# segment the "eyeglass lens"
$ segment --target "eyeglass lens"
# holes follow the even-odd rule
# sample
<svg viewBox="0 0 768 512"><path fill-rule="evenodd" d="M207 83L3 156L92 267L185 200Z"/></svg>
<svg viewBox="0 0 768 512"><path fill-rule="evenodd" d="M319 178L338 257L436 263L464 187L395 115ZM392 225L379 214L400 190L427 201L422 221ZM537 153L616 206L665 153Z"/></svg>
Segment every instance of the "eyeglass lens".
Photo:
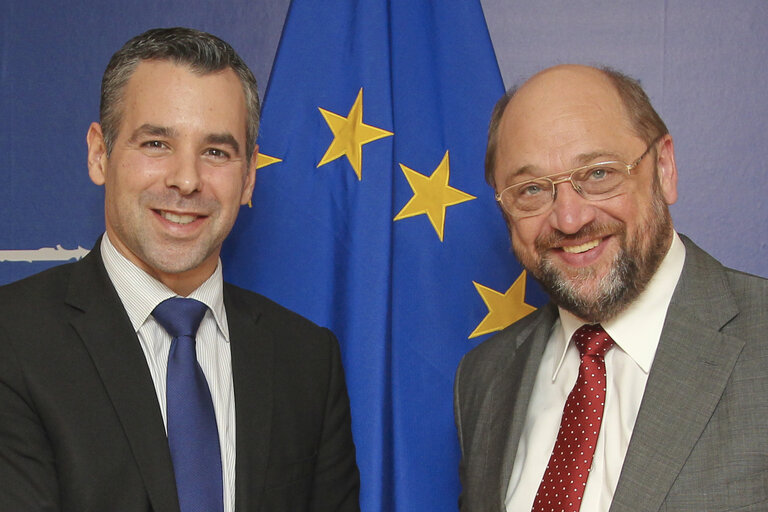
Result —
<svg viewBox="0 0 768 512"><path fill-rule="evenodd" d="M609 162L586 167L571 174L558 177L547 177L527 182L517 187L511 187L503 191L501 195L501 202L511 214L533 215L548 208L555 198L556 190L555 185L570 180L575 190L587 199L594 200L609 199L620 192L620 187L628 175L626 165L616 162Z"/></svg>

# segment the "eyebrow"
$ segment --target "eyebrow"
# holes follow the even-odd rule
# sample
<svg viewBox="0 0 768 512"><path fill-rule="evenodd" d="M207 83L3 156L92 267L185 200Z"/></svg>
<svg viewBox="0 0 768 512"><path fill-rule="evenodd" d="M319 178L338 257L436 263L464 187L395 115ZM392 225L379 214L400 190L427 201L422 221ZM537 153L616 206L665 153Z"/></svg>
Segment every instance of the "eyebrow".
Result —
<svg viewBox="0 0 768 512"><path fill-rule="evenodd" d="M592 161L600 159L602 161L612 161L614 160L621 161L622 157L617 153L613 151L605 150L599 150L588 153L581 154L576 157L575 160L578 164L573 168L585 165Z"/></svg>
<svg viewBox="0 0 768 512"><path fill-rule="evenodd" d="M168 138L173 138L178 136L178 131L173 128L145 123L136 129L131 135L129 139L130 142L136 142L141 136L152 136ZM226 132L224 133L216 133L208 134L204 140L204 144L222 144L230 146L236 155L240 155L240 145L232 134Z"/></svg>
<svg viewBox="0 0 768 512"><path fill-rule="evenodd" d="M591 151L593 152L579 154L574 158L575 165L561 172L567 172L571 170L589 164L587 163L599 159L602 161L610 161L614 160L621 161L621 156L615 152L606 150ZM509 183L519 176L527 174L531 176L535 179L534 175L534 171L538 167L533 165L529 164L517 169L510 174L505 182ZM549 172L543 175L546 176L560 173L551 173Z"/></svg>
<svg viewBox="0 0 768 512"><path fill-rule="evenodd" d="M130 142L135 142L142 136L156 136L169 138L177 136L177 131L172 128L145 123L133 131L129 139Z"/></svg>
<svg viewBox="0 0 768 512"><path fill-rule="evenodd" d="M205 144L220 144L229 145L233 149L235 154L238 155L240 154L240 146L239 144L233 135L227 132L228 133L216 133L207 135L205 139Z"/></svg>

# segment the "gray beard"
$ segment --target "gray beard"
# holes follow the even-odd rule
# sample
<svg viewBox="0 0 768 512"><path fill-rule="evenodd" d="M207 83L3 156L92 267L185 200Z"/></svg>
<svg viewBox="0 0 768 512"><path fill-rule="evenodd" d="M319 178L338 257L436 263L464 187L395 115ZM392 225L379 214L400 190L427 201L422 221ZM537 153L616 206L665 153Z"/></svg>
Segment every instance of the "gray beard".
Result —
<svg viewBox="0 0 768 512"><path fill-rule="evenodd" d="M638 296L648 281L642 283L636 278L640 273L637 263L630 258L623 249L616 256L609 272L600 281L598 285L598 294L596 298L589 299L579 292L579 283L588 281L593 278L594 269L589 269L576 275L573 279L569 280L563 277L560 271L553 265L551 260L543 259L534 275L541 285L547 292L554 303L586 321L592 323L604 321L616 315Z"/></svg>
<svg viewBox="0 0 768 512"><path fill-rule="evenodd" d="M642 240L638 239L629 245L626 238L626 232L622 234L621 249L615 256L610 271L598 282L597 297L589 297L580 291L580 285L594 279L595 270L591 268L583 269L570 279L565 277L549 258L543 256L535 269L528 269L548 294L554 303L589 323L596 323L608 320L622 311L640 295L657 270L668 249L673 230L672 222L666 205L661 198L661 193L656 193L652 205L651 216L640 231L648 235L647 247L643 247Z"/></svg>

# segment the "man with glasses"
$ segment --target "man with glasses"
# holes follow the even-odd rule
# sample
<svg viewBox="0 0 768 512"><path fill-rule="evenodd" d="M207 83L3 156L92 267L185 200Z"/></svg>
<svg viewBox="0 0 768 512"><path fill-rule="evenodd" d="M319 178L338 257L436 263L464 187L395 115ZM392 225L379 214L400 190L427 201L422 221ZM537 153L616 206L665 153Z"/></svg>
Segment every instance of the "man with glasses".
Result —
<svg viewBox="0 0 768 512"><path fill-rule="evenodd" d="M768 500L768 337L768 281L725 268L674 229L668 208L677 199L677 175L672 138L637 81L613 70L566 64L545 70L500 99L491 118L486 159L486 179L494 188L510 233L514 254L551 297L551 303L481 344L461 360L455 383L455 414L462 452L460 508L464 511L640 511L765 510Z"/></svg>

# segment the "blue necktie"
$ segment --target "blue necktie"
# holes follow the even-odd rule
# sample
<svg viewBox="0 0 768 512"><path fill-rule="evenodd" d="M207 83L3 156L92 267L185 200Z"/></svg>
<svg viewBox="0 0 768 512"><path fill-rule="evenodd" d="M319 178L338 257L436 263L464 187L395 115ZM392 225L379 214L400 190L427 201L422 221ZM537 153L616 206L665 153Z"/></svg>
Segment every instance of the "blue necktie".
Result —
<svg viewBox="0 0 768 512"><path fill-rule="evenodd" d="M195 335L207 309L206 305L196 300L176 297L164 301L155 308L152 315L173 338L168 359L166 388L168 441L174 470L181 512L223 512L222 472L218 433L212 400L206 379L197 361L195 347Z"/></svg>

